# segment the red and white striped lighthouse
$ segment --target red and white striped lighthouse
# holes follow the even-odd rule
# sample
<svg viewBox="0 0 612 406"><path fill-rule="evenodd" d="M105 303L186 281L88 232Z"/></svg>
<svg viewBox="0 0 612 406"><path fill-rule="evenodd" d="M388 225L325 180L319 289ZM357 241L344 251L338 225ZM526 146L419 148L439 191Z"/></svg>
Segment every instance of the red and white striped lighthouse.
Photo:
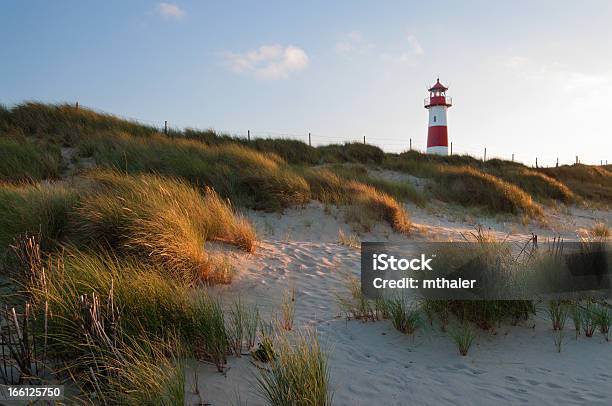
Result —
<svg viewBox="0 0 612 406"><path fill-rule="evenodd" d="M430 95L424 102L424 106L429 112L429 120L427 146L427 154L448 155L448 141L447 118L447 109L452 106L452 99L445 94L448 88L441 84L438 78L436 83L429 89Z"/></svg>

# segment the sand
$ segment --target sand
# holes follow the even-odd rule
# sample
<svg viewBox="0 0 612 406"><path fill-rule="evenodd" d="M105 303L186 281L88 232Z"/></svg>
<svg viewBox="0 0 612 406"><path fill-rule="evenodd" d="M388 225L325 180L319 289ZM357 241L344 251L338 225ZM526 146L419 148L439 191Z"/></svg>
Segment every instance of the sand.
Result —
<svg viewBox="0 0 612 406"><path fill-rule="evenodd" d="M342 318L335 294L347 295L346 274L359 275L359 250L338 243L338 229L350 234L352 228L343 222L340 210L312 203L302 208L291 209L282 214L253 212L247 213L259 231L261 241L256 253L246 254L214 244L207 248L228 253L239 272L231 285L214 288L221 296L229 298L239 295L247 302L256 303L267 318L278 309L283 293L293 288L296 293L296 327L313 326L328 349L335 405L476 405L535 404L539 405L594 404L612 404L612 344L597 333L591 338L575 338L571 321L567 322L563 351L557 354L550 323L541 308L533 319L516 326L504 325L494 333L481 331L467 357L460 356L450 337L435 325L419 331L413 336L404 335L394 329L389 321L364 322ZM562 212L547 209L548 224L526 226L513 222L474 216L438 202L432 202L426 209L408 206L416 231L409 237L399 235L382 223L360 236L362 241L457 240L480 224L500 237L527 238L536 233L543 238L560 235L567 239L576 239L595 222L603 220L612 225L612 213L575 208ZM188 368L187 383L190 401L214 405L264 405L255 390L255 369L248 356L230 358L225 374L218 373L213 365L191 361ZM196 380L200 395L192 394Z"/></svg>

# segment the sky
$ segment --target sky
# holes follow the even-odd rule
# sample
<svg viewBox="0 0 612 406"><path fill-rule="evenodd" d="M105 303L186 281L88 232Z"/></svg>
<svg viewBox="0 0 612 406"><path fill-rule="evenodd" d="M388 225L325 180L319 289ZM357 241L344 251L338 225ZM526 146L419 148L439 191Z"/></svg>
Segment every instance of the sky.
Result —
<svg viewBox="0 0 612 406"><path fill-rule="evenodd" d="M426 147L427 114L422 101L438 75L455 102L448 112L448 129L454 152L482 157L485 146L489 157L512 158L531 164L573 163L577 154L582 163L612 162L612 131L607 119L612 118L612 1L397 1L247 1L107 1L101 2L0 0L0 103L10 106L29 100L75 103L161 127L166 119L172 127L212 128L238 135L292 137L307 140L310 131L314 145L364 139L393 153L408 149L410 138L415 149Z"/></svg>

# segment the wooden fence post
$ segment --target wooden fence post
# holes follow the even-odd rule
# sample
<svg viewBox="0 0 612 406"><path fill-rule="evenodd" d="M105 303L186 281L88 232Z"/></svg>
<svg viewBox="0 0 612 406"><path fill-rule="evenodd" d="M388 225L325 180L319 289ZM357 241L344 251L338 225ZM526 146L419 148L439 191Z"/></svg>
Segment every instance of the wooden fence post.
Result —
<svg viewBox="0 0 612 406"><path fill-rule="evenodd" d="M453 153L453 144L451 141L450 146L450 154L452 157Z"/></svg>
<svg viewBox="0 0 612 406"><path fill-rule="evenodd" d="M164 127L164 134L167 135L168 135L168 122L169 121L165 120Z"/></svg>
<svg viewBox="0 0 612 406"><path fill-rule="evenodd" d="M311 144L311 133L309 132L308 134L309 146L313 146Z"/></svg>
<svg viewBox="0 0 612 406"><path fill-rule="evenodd" d="M412 151L412 138L410 138L410 145L409 150Z"/></svg>
<svg viewBox="0 0 612 406"><path fill-rule="evenodd" d="M367 137L363 136L363 143L365 146L366 142L366 138Z"/></svg>
<svg viewBox="0 0 612 406"><path fill-rule="evenodd" d="M247 130L247 139L250 143L251 138L250 137L250 130Z"/></svg>
<svg viewBox="0 0 612 406"><path fill-rule="evenodd" d="M484 150L484 154L483 161L486 161L487 150L485 146Z"/></svg>

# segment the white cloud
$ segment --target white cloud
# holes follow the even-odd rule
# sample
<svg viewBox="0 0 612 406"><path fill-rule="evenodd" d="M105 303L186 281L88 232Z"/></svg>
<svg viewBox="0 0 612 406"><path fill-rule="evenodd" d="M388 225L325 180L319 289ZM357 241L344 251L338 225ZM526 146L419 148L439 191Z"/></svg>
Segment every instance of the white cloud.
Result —
<svg viewBox="0 0 612 406"><path fill-rule="evenodd" d="M410 33L405 36L405 42L403 42L395 49L388 49L384 52L380 53L379 57L384 63L394 65L413 66L417 64L420 56L424 54L424 50L422 46L415 35Z"/></svg>
<svg viewBox="0 0 612 406"><path fill-rule="evenodd" d="M264 45L255 50L252 50L245 53L237 53L229 52L225 54L225 58L229 65L231 70L237 73L250 74L258 78L271 80L276 79L286 79L292 73L306 68L309 62L309 58L304 50L298 47L292 45L285 47L276 44L274 45Z"/></svg>
<svg viewBox="0 0 612 406"><path fill-rule="evenodd" d="M351 31L340 41L337 42L335 48L337 53L343 55L351 54L353 53L362 54L375 47L374 45L365 39L361 32L357 31Z"/></svg>
<svg viewBox="0 0 612 406"><path fill-rule="evenodd" d="M424 50L420 43L414 34L408 34L407 39L408 43L411 50L415 55L422 55L424 52Z"/></svg>
<svg viewBox="0 0 612 406"><path fill-rule="evenodd" d="M162 16L166 18L173 19L181 19L185 15L185 11L175 4L162 2L157 5L156 9L158 13Z"/></svg>

